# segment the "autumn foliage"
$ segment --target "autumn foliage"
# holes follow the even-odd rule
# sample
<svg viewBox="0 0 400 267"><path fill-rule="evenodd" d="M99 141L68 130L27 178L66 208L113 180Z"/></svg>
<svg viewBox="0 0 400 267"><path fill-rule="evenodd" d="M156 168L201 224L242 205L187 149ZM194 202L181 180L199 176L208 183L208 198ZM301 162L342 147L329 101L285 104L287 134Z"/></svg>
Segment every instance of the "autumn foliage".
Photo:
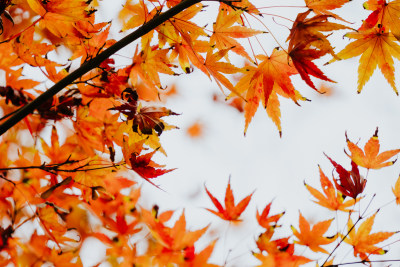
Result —
<svg viewBox="0 0 400 267"><path fill-rule="evenodd" d="M325 65L359 56L357 93L361 93L377 66L396 94L394 58L400 60L400 1L370 0L358 6L370 12L358 25L336 14L336 10L347 6L350 0L297 0L295 6L278 6L297 10L294 17L286 18L284 13L271 15L267 10L276 4L246 0L233 1L167 0L126 0L122 7L115 6L119 16L111 21L102 20L101 12L108 1L60 0L6 0L0 2L0 68L2 75L0 90L1 124L0 157L0 266L83 266L83 248L86 241L95 239L106 248L104 256L98 263L108 266L223 266L228 264L216 260L215 252L225 237L218 230L216 236L208 235L214 229L212 224L192 226L187 224L187 210L165 210L161 203L148 208L141 187L143 182L164 191L156 182L165 174L173 175L175 168L158 163L160 155L167 155L161 139L165 131L179 131L178 127L167 123L169 119L180 115L180 111L168 108L165 102L177 94L176 85L166 78L200 72L220 89L219 96L214 96L215 104L226 103L243 114L244 135L251 128L250 123L261 105L282 136L280 100L287 99L299 106L310 99L302 95L305 87L324 95L318 82L335 83L335 78L324 73ZM377 128L364 146L350 140L344 128L346 163L328 155L337 151L325 151L326 160L331 167L328 171L319 166L319 186L307 180L304 185L314 203L331 213L329 217L312 221L299 210L298 223L293 221L290 227L282 224L285 212L273 212L273 201L268 201L261 211L253 211L252 218L258 228L249 230L254 237L253 247L245 252L256 266L337 266L343 264L373 264L400 240L396 231L374 231L373 226L381 211L369 207L375 196L365 194L371 170L378 170L395 164L399 152L398 145L382 152ZM208 183L200 190L211 200L202 207L230 228L242 224L252 198L261 192L248 192L238 201L234 184L229 178L224 196L215 194L214 186ZM270 29L268 17L280 18L291 24L287 37L282 39ZM186 129L190 137L200 139L205 135L204 124L209 118L203 118ZM337 260L341 248L346 248L358 259L351 263ZM394 203L400 204L400 178L391 188ZM344 33L349 42L342 50L335 48L334 41ZM126 45L131 45L129 51L113 54ZM266 38L270 38L275 45L264 45ZM386 262L399 261L398 257L381 260ZM215 15L198 18L208 12ZM294 83L296 76L302 85ZM388 146L383 135L382 144Z"/></svg>

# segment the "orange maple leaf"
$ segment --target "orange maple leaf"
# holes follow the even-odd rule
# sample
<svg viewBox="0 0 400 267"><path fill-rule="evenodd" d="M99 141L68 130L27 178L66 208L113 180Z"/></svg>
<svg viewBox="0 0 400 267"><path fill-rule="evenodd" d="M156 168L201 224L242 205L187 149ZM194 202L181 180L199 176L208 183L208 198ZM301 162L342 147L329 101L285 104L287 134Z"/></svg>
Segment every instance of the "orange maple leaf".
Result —
<svg viewBox="0 0 400 267"><path fill-rule="evenodd" d="M188 136L194 139L196 139L201 138L204 134L204 124L200 121L196 121L190 125L187 129L186 132Z"/></svg>
<svg viewBox="0 0 400 267"><path fill-rule="evenodd" d="M291 51L295 47L302 43L304 43L309 46L313 46L318 49L328 52L335 56L335 54L331 45L326 36L320 32L334 31L333 30L351 29L348 27L340 24L329 22L327 19L332 15L317 15L311 18L306 19L312 10L310 10L299 14L296 18L290 31L290 34L287 39L289 42L288 50Z"/></svg>
<svg viewBox="0 0 400 267"><path fill-rule="evenodd" d="M261 252L259 253L252 253L256 258L261 261L261 265L256 265L262 267L276 267L274 266L292 267L299 266L307 263L311 261L311 260L303 256L294 255L294 244L289 242L289 238L283 238L272 240L272 236L274 235L274 228L271 227L261 234L256 242L258 248ZM267 256L263 253L263 252L267 252Z"/></svg>
<svg viewBox="0 0 400 267"><path fill-rule="evenodd" d="M198 253L193 255L190 259L186 256L185 260L189 262L188 266L193 267L217 267L220 265L212 264L208 263L208 260L212 253L213 252L216 241L212 241L208 246Z"/></svg>
<svg viewBox="0 0 400 267"><path fill-rule="evenodd" d="M190 45L200 36L207 36L203 28L198 25L190 20L203 10L203 6L200 2L188 8L171 18L161 25L157 27L159 42L159 46L162 47L167 43L171 45L174 43L180 43L184 40Z"/></svg>
<svg viewBox="0 0 400 267"><path fill-rule="evenodd" d="M253 193L249 195L243 199L235 206L233 193L230 186L230 178L226 189L225 200L225 209L221 204L208 190L205 185L206 194L207 193L214 205L218 211L215 211L207 208L205 209L225 220L230 221L241 221L239 217L248 205L252 197Z"/></svg>
<svg viewBox="0 0 400 267"><path fill-rule="evenodd" d="M206 68L207 72L205 72L211 79L211 75L215 80L222 92L224 86L232 92L239 96L240 96L236 89L228 79L221 73L228 74L233 74L237 73L241 71L241 69L228 62L221 62L220 60L225 57L230 49L225 49L217 51L214 53L210 48L207 53L206 58L204 64Z"/></svg>
<svg viewBox="0 0 400 267"><path fill-rule="evenodd" d="M355 257L359 256L363 260L369 261L368 256L372 254L381 255L387 252L383 249L374 245L387 239L392 236L396 232L381 232L370 234L374 221L375 217L377 213L376 213L365 220L356 231L354 228L354 225L350 217L347 225L349 233L347 237L343 237L345 242L353 246L354 252Z"/></svg>
<svg viewBox="0 0 400 267"><path fill-rule="evenodd" d="M396 198L396 204L400 205L400 175L396 182L394 187L392 188L392 192L393 192Z"/></svg>
<svg viewBox="0 0 400 267"><path fill-rule="evenodd" d="M184 38L181 43L175 43L171 45L173 49L170 55L170 59L171 61L178 57L179 64L185 73L190 73L194 70L191 66L190 62L197 68L207 74L208 72L204 64L205 59L201 56L200 52L206 52L209 48L209 42L202 40L192 40L194 41L188 40L187 42Z"/></svg>
<svg viewBox="0 0 400 267"><path fill-rule="evenodd" d="M58 0L47 1L31 0L27 0L28 4L34 12L41 16L40 25L46 28L53 34L58 37L65 37L68 35L72 35L76 32L74 30L76 26L75 23L86 20L90 17L90 13L88 7L90 2L83 0L72 0L68 1Z"/></svg>
<svg viewBox="0 0 400 267"><path fill-rule="evenodd" d="M122 9L119 14L119 19L122 20L122 26L121 31L126 31L126 30L135 28L140 26L152 19L157 13L157 8L155 8L149 12L148 8L146 4L143 0L140 0L139 3L133 4L131 0L128 0L124 5Z"/></svg>
<svg viewBox="0 0 400 267"><path fill-rule="evenodd" d="M292 99L296 104L298 100L306 100L299 92L295 90L290 78L290 76L298 73L291 60L288 61L287 54L283 51L276 49L274 49L270 56L258 55L257 58L263 61L257 66L245 66L243 72L245 73L236 85L236 90L240 93L245 94L246 103L244 108L245 116L245 128L244 132L246 133L249 124L258 108L260 101L267 110L267 112L277 126L279 131L281 132L279 103L277 93L285 97Z"/></svg>
<svg viewBox="0 0 400 267"><path fill-rule="evenodd" d="M364 3L363 7L368 10L372 10L373 11L363 23L359 30L367 30L372 28L378 25L382 25L383 27L388 28L391 32L396 38L398 41L400 38L400 2L399 0L388 2L385 0L369 0Z"/></svg>
<svg viewBox="0 0 400 267"><path fill-rule="evenodd" d="M258 211L257 210L256 216L257 222L258 220L259 225L266 229L268 229L271 227L276 227L278 226L277 223L280 218L286 213L284 212L273 215L269 215L272 202L268 203L260 215Z"/></svg>
<svg viewBox="0 0 400 267"><path fill-rule="evenodd" d="M347 147L350 151L351 155L348 155L346 151L346 153L358 166L367 168L368 169L379 169L384 167L393 165L397 160L390 161L386 161L399 153L400 149L390 150L378 154L380 147L378 136L378 127L374 134L364 146L364 151L359 147L348 139L346 134Z"/></svg>
<svg viewBox="0 0 400 267"><path fill-rule="evenodd" d="M261 253L253 253L253 256L257 258L261 263L260 265L257 265L257 267L273 267L277 266L284 267L297 267L305 264L311 262L311 260L303 256L294 255L290 255L284 252L280 253L282 254L274 255L270 255L272 254L265 255Z"/></svg>
<svg viewBox="0 0 400 267"><path fill-rule="evenodd" d="M60 65L48 59L47 58L47 54L52 51L57 47L55 45L44 43L34 40L34 34L35 32L33 27L28 29L19 36L19 38L14 39L13 42L14 51L18 56L22 60L32 66L58 66Z"/></svg>
<svg viewBox="0 0 400 267"><path fill-rule="evenodd" d="M340 191L336 191L333 185L326 176L323 172L319 165L320 181L323 194L319 191L305 183L304 183L307 189L317 200L312 201L319 205L334 211L340 211L348 212L352 211L348 208L354 205L360 198L344 201L344 196Z"/></svg>
<svg viewBox="0 0 400 267"><path fill-rule="evenodd" d="M50 160L49 164L50 163L61 163L71 159L75 159L75 157L71 157L77 148L77 144L74 145L67 143L60 145L59 138L56 127L54 126L53 125L50 140L51 142L49 146L42 138L41 146L42 144L43 151Z"/></svg>
<svg viewBox="0 0 400 267"><path fill-rule="evenodd" d="M183 212L172 228L168 227L164 225L164 221L167 221L172 217L168 216L167 219L162 220L150 212L142 208L142 218L150 230L151 233L156 240L165 247L173 251L179 251L184 250L188 247L192 247L197 240L205 233L208 228L208 226L198 230L190 232L186 230L186 224L185 213ZM170 212L168 215L172 215Z"/></svg>
<svg viewBox="0 0 400 267"><path fill-rule="evenodd" d="M337 19L344 21L342 18L335 14L329 11L330 10L342 7L345 3L347 3L352 0L305 0L306 6L311 9L313 10L313 12L319 15L327 15L332 16Z"/></svg>
<svg viewBox="0 0 400 267"><path fill-rule="evenodd" d="M400 60L400 46L395 42L396 40L393 35L385 30L382 26L381 28L375 28L363 31L349 33L344 36L357 40L349 44L341 51L337 55L338 58L343 59L347 59L361 55L359 62L360 62L358 70L358 88L357 92L360 93L364 86L368 81L376 68L379 67L379 68L386 79L397 95L399 94L395 84L394 67L393 56L399 60ZM335 61L337 59L334 59L329 62Z"/></svg>
<svg viewBox="0 0 400 267"><path fill-rule="evenodd" d="M218 50L226 49L230 49L234 52L246 58L251 61L252 60L244 48L235 38L247 38L263 32L242 26L233 26L238 20L243 11L239 10L229 13L225 10L221 9L218 14L216 21L213 25L213 33L210 39L210 45L215 46Z"/></svg>
<svg viewBox="0 0 400 267"><path fill-rule="evenodd" d="M97 32L90 38L82 40L79 46L74 49L72 56L68 59L72 60L81 57L81 64L90 59L95 57L103 50L109 47L117 41L108 38L110 28L111 24L110 23L100 23L92 26ZM108 59L109 61L112 59Z"/></svg>
<svg viewBox="0 0 400 267"><path fill-rule="evenodd" d="M303 217L301 213L299 215L299 231L292 226L291 227L293 233L299 240L294 242L304 246L308 246L312 251L316 252L329 253L320 246L322 245L326 245L331 243L335 241L336 235L332 237L324 237L323 235L329 228L333 220L333 219L328 220L316 223L311 229L309 222Z"/></svg>
<svg viewBox="0 0 400 267"><path fill-rule="evenodd" d="M170 69L171 65L167 57L168 49L158 49L158 46L150 46L148 42L144 47L142 51L138 52L138 46L136 49L133 59L132 65L128 69L129 77L131 82L133 86L137 86L139 79L150 87L162 88L160 80L159 73L162 73L170 75L175 75L175 72Z"/></svg>

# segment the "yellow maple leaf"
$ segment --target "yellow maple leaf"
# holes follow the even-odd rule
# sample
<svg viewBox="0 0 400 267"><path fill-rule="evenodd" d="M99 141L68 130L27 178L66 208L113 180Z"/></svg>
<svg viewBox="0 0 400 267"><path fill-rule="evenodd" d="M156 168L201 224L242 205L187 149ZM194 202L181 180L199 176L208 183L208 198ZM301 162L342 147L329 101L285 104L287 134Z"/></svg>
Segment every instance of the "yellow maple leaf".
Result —
<svg viewBox="0 0 400 267"><path fill-rule="evenodd" d="M74 23L87 20L90 16L90 12L88 12L89 1L81 0L72 0L68 1L58 0L47 1L31 0L27 0L28 4L34 12L41 16L40 26L46 28L53 34L58 37L64 37L68 35L74 34L74 30L75 26Z"/></svg>
<svg viewBox="0 0 400 267"><path fill-rule="evenodd" d="M380 168L393 165L396 160L392 161L386 161L388 160L400 152L400 149L390 150L378 154L380 147L378 136L378 127L374 134L364 146L364 151L359 147L348 139L346 135L348 148L350 151L351 155L348 155L358 166L367 168L368 169L380 169Z"/></svg>
<svg viewBox="0 0 400 267"><path fill-rule="evenodd" d="M370 78L376 68L378 66L382 73L397 95L398 95L398 91L395 85L394 66L393 56L399 60L400 60L400 46L395 42L396 40L392 33L386 32L384 28L375 28L369 30L349 33L344 36L357 40L349 44L341 51L337 55L338 58L343 59L347 59L361 55L359 62L360 62L358 70L358 93L360 93L364 86ZM336 61L334 59L330 62Z"/></svg>
<svg viewBox="0 0 400 267"><path fill-rule="evenodd" d="M252 60L244 48L235 38L247 38L263 32L257 30L237 25L233 26L240 16L243 11L238 10L238 11L228 13L226 10L220 10L216 21L213 25L213 33L210 39L210 44L215 46L219 50L231 48L233 52L246 58L252 62Z"/></svg>
<svg viewBox="0 0 400 267"><path fill-rule="evenodd" d="M393 186L392 190L396 198L396 204L400 205L400 175L396 182L394 188Z"/></svg>
<svg viewBox="0 0 400 267"><path fill-rule="evenodd" d="M374 254L377 255L381 255L386 253L386 251L379 247L374 245L387 239L392 236L396 232L381 232L370 234L374 221L376 214L366 219L360 226L357 230L351 228L354 228L354 225L351 219L349 219L348 224L348 230L350 231L348 235L344 240L347 243L353 246L354 252L355 257L359 256L363 260L369 261L368 255Z"/></svg>

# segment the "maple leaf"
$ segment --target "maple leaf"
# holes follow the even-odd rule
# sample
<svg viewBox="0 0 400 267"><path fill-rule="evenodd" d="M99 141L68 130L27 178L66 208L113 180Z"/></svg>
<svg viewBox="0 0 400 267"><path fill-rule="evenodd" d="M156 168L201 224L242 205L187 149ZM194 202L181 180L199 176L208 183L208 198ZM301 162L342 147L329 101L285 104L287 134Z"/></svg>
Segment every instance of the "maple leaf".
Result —
<svg viewBox="0 0 400 267"><path fill-rule="evenodd" d="M102 23L94 25L98 31L103 30L90 38L85 39L82 41L80 43L74 51L70 59L71 60L82 57L81 64L97 55L103 50L109 47L117 41L112 39L108 39L109 32L111 25L110 23ZM108 28L104 26L108 24ZM110 60L112 59L107 59Z"/></svg>
<svg viewBox="0 0 400 267"><path fill-rule="evenodd" d="M23 73L22 75L23 69L24 68L20 68L16 70L11 70L6 72L6 78L5 76L6 82L6 86L14 88L15 90L19 90L21 91L25 89L31 89L41 83L30 79L25 79ZM23 92L23 94L25 94L27 98L29 98L33 99L34 97L33 95L27 92Z"/></svg>
<svg viewBox="0 0 400 267"><path fill-rule="evenodd" d="M288 50L290 51L299 44L304 43L308 46L313 46L321 50L326 51L330 53L334 56L335 54L331 45L327 38L321 31L329 31L347 29L351 29L348 27L340 24L329 22L327 19L332 16L328 15L317 15L311 18L307 19L307 17L312 10L311 9L303 13L299 13L294 22L289 35L286 41L290 41L289 42Z"/></svg>
<svg viewBox="0 0 400 267"><path fill-rule="evenodd" d="M157 12L157 8L154 8L150 13L147 6L143 0L139 0L139 2L135 4L130 3L133 1L129 0L124 5L122 9L119 14L119 18L122 20L123 24L121 31L126 31L126 30L135 28L142 25L153 18L156 14Z"/></svg>
<svg viewBox="0 0 400 267"><path fill-rule="evenodd" d="M95 149L99 151L103 151L104 149L103 135L104 127L104 123L99 119L89 114L89 107L78 107L76 114L77 117L74 123L74 127L77 133L73 136L78 140L76 142L80 144L81 148L89 155L93 155L95 154L93 150Z"/></svg>
<svg viewBox="0 0 400 267"><path fill-rule="evenodd" d="M168 49L158 49L158 46L150 46L148 42L140 53L137 46L131 65L127 70L131 82L134 87L139 81L139 79L150 87L162 88L160 80L159 73L162 73L170 75L175 75L176 73L170 69L171 65L167 57Z"/></svg>
<svg viewBox="0 0 400 267"><path fill-rule="evenodd" d="M19 57L14 50L13 45L15 45L11 42L6 42L8 43L0 43L0 69L1 69L7 72L12 71L11 67L21 65L23 62Z"/></svg>
<svg viewBox="0 0 400 267"><path fill-rule="evenodd" d="M220 10L217 17L216 21L213 25L213 33L210 38L210 45L214 46L219 50L231 48L232 51L246 58L251 61L252 60L244 48L239 42L234 39L239 38L247 38L263 32L242 26L232 26L238 19L242 13L240 10L233 12L228 13L226 10Z"/></svg>
<svg viewBox="0 0 400 267"><path fill-rule="evenodd" d="M207 208L205 209L225 220L230 221L242 221L238 218L246 208L250 201L253 194L252 193L243 199L235 206L233 193L230 186L230 179L229 179L225 195L225 209L221 204L208 190L205 186L205 189L207 194L210 198L214 205L218 211L215 211Z"/></svg>
<svg viewBox="0 0 400 267"><path fill-rule="evenodd" d="M295 90L290 80L290 76L297 73L296 69L290 65L291 62L287 60L286 53L275 48L269 57L261 55L257 56L258 59L263 61L259 65L255 74L253 75L252 80L261 79L264 99L262 100L265 108L268 104L268 100L271 93L273 89L274 84L276 84L296 103Z"/></svg>
<svg viewBox="0 0 400 267"><path fill-rule="evenodd" d="M128 224L127 222L128 216L124 214L121 210L118 210L115 220L109 218L106 220L106 224L108 229L117 233L120 235L131 235L137 233L141 231L141 228L135 228L135 227L138 223L137 219L132 221Z"/></svg>
<svg viewBox="0 0 400 267"><path fill-rule="evenodd" d="M346 34L345 36L349 38L356 39L355 41L349 44L341 51L337 55L338 58L343 59L347 59L361 55L359 62L360 62L358 70L358 88L357 92L360 93L364 86L368 81L375 70L377 66L397 95L398 91L395 85L394 67L393 56L399 60L400 60L400 46L395 42L396 40L392 34L386 32L384 28L373 28L373 29ZM329 62L336 61L334 59Z"/></svg>
<svg viewBox="0 0 400 267"><path fill-rule="evenodd" d="M192 66L191 68L190 62L197 68L204 72L204 73L208 74L207 68L203 65L205 60L200 53L203 52L207 52L209 48L209 42L205 41L197 40L192 40L194 41L183 39L181 43L175 43L171 44L173 49L170 55L170 59L171 61L178 57L179 64L185 73L189 73L193 71Z"/></svg>
<svg viewBox="0 0 400 267"><path fill-rule="evenodd" d="M303 256L294 255L294 244L289 242L289 238L283 238L272 240L272 236L274 235L274 228L271 227L261 234L256 242L258 248L260 249L261 253L252 253L260 262L261 260L261 265L256 266L265 267L279 266L288 267L299 266L307 263L311 261L311 260ZM264 254L263 251L267 252L267 255Z"/></svg>
<svg viewBox="0 0 400 267"><path fill-rule="evenodd" d="M114 108L110 108L110 110L116 110L126 115L128 120L132 120L132 127L133 131L141 134L152 135L154 130L158 134L156 135L160 135L168 125L160 119L161 117L173 115L179 115L164 107L155 107L151 106L143 107L135 101L131 103L128 102Z"/></svg>
<svg viewBox="0 0 400 267"><path fill-rule="evenodd" d="M353 229L354 225L350 217L347 225L349 233L347 237L343 239L347 243L353 246L354 252L355 257L359 256L363 260L369 261L368 256L372 254L379 255L385 254L386 251L374 245L387 239L392 236L396 232L381 232L370 234L374 221L375 217L377 213L368 218L361 224L357 230Z"/></svg>
<svg viewBox="0 0 400 267"><path fill-rule="evenodd" d="M50 262L57 263L57 266L62 267L68 267L72 265L79 267L84 266L77 251L62 251L62 252L54 248L50 248L46 245L50 240L44 235L38 235L36 230L28 241L23 247L25 248L21 254L17 257L18 259L13 263L15 263L21 266L25 266L44 265Z"/></svg>
<svg viewBox="0 0 400 267"><path fill-rule="evenodd" d="M333 220L333 219L328 220L316 223L311 229L309 222L303 217L301 213L299 215L299 231L292 226L291 228L294 234L299 240L294 242L296 243L307 246L313 251L316 252L329 253L320 246L322 245L326 245L331 243L335 241L336 235L332 237L323 237L323 235L329 228Z"/></svg>
<svg viewBox="0 0 400 267"><path fill-rule="evenodd" d="M388 2L385 0L369 0L364 3L363 7L368 10L372 10L373 11L363 23L359 30L367 30L372 28L378 25L381 25L386 28L388 28L398 41L400 38L400 1L398 0Z"/></svg>
<svg viewBox="0 0 400 267"><path fill-rule="evenodd" d="M69 1L57 0L47 1L31 0L27 0L28 3L32 10L42 17L39 25L46 28L53 34L58 37L65 37L74 33L75 26L74 23L87 20L89 17L89 11L87 13L88 1L82 0L73 0Z"/></svg>
<svg viewBox="0 0 400 267"><path fill-rule="evenodd" d="M136 132L140 131L141 133L148 134L152 133L153 129L159 136L169 125L160 119L161 117L173 115L180 115L164 107L142 107L139 105L137 113L133 120L133 130ZM177 127L172 127L173 129ZM168 127L170 129L172 128Z"/></svg>
<svg viewBox="0 0 400 267"><path fill-rule="evenodd" d="M154 154L157 150L152 151L152 152L138 156L137 154L133 153L130 155L129 162L133 170L138 174L144 179L153 185L156 185L150 181L151 178L155 178L159 176L172 171L176 169L161 169L162 165L159 165L152 161L151 159Z"/></svg>
<svg viewBox="0 0 400 267"><path fill-rule="evenodd" d="M343 195L340 191L336 191L333 185L326 176L323 172L319 165L320 182L323 193L310 186L304 182L307 189L317 200L313 200L316 204L334 211L338 211L338 210L346 212L352 211L348 208L354 205L361 198L352 199L345 201Z"/></svg>
<svg viewBox="0 0 400 267"><path fill-rule="evenodd" d="M280 218L286 213L284 212L273 215L269 215L272 202L268 203L260 215L258 211L257 210L256 217L256 218L260 226L266 229L268 229L271 227L276 227L278 226L277 223Z"/></svg>
<svg viewBox="0 0 400 267"><path fill-rule="evenodd" d="M253 253L253 256L257 258L261 263L260 265L257 265L257 267L271 267L275 266L288 267L297 267L305 264L311 262L311 260L303 256L293 255L289 255L285 253L284 253L276 255L267 254L269 255L264 255L261 253Z"/></svg>
<svg viewBox="0 0 400 267"><path fill-rule="evenodd" d="M162 47L167 43L171 45L175 43L180 43L184 40L191 46L194 41L200 36L207 36L203 28L195 23L190 21L193 17L203 10L203 6L200 2L188 8L171 18L161 25L157 27L159 43L159 46ZM191 49L195 49L192 46Z"/></svg>
<svg viewBox="0 0 400 267"><path fill-rule="evenodd" d="M288 61L287 54L283 51L276 49L274 49L270 56L258 55L257 58L262 61L257 67L253 66L247 66L243 69L244 74L236 85L235 87L238 92L245 95L246 102L244 107L245 117L245 128L244 132L246 133L249 124L258 108L260 101L267 110L267 112L277 126L281 133L279 102L277 95L277 93L284 97L292 99L297 104L297 100L307 100L303 97L295 90L291 81L290 76L298 73L291 60Z"/></svg>
<svg viewBox="0 0 400 267"><path fill-rule="evenodd" d="M329 11L330 10L342 7L343 5L347 3L352 0L305 0L306 6L311 9L315 13L319 15L328 15L340 20L344 21L342 18L335 14Z"/></svg>
<svg viewBox="0 0 400 267"><path fill-rule="evenodd" d="M78 147L67 144L60 146L59 139L59 137L56 129L54 125L52 128L51 138L50 140L51 142L50 147L42 138L42 146L43 150L46 155L46 156L50 158L50 163L54 163L63 162L69 159L70 159L72 152Z"/></svg>
<svg viewBox="0 0 400 267"><path fill-rule="evenodd" d="M200 121L196 121L189 126L186 131L187 135L192 138L195 139L201 138L204 134L204 124L201 122Z"/></svg>
<svg viewBox="0 0 400 267"><path fill-rule="evenodd" d="M190 263L188 265L188 266L193 267L217 267L220 265L212 264L208 263L208 260L212 253L215 245L216 243L216 241L214 241L200 252L196 254L194 254L192 258L185 257L186 262Z"/></svg>
<svg viewBox="0 0 400 267"><path fill-rule="evenodd" d="M226 49L220 50L214 53L209 49L207 53L206 58L204 64L206 68L207 72L205 72L208 76L208 78L212 76L215 80L222 92L223 90L222 85L224 86L232 92L239 96L240 95L232 84L222 73L229 74L233 74L237 73L241 71L241 69L228 62L221 62L220 59L224 57L230 49Z"/></svg>
<svg viewBox="0 0 400 267"><path fill-rule="evenodd" d="M393 192L396 198L396 204L400 205L400 175L396 182L394 187L392 188L392 192Z"/></svg>
<svg viewBox="0 0 400 267"><path fill-rule="evenodd" d="M60 65L48 59L47 58L47 54L55 49L55 45L44 43L39 42L34 40L34 27L28 29L24 32L17 38L13 40L14 51L18 56L22 60L32 66L58 66Z"/></svg>
<svg viewBox="0 0 400 267"><path fill-rule="evenodd" d="M357 195L362 193L366 185L367 180L360 176L357 164L352 161L351 163L352 169L351 171L348 171L338 164L325 154L326 157L328 158L335 168L336 172L339 174L339 178L334 180L335 186L341 193L354 199L357 199Z"/></svg>
<svg viewBox="0 0 400 267"><path fill-rule="evenodd" d="M319 92L311 80L310 75L323 80L331 82L335 82L327 77L312 61L319 58L323 56L329 52L328 50L320 50L308 48L310 42L301 42L289 49L288 54L292 60L293 64L297 70L301 77L310 87Z"/></svg>
<svg viewBox="0 0 400 267"><path fill-rule="evenodd" d="M186 224L185 213L183 212L173 227L167 227L163 223L171 218L172 213L167 214L170 215L163 219L158 217L156 212L155 214L143 209L142 212L142 218L148 227L152 235L160 245L161 245L165 248L156 255L159 259L159 261L164 263L162 266L166 265L165 263L177 262L181 262L188 256L189 256L188 260L193 260L194 255L189 255L191 254L190 250L194 250L194 243L205 233L208 228L208 226L195 231L190 231L186 230ZM183 258L178 256L183 255Z"/></svg>
<svg viewBox="0 0 400 267"><path fill-rule="evenodd" d="M364 151L359 147L348 139L346 134L347 147L350 151L351 155L346 154L359 166L369 169L379 169L384 167L393 165L397 160L391 161L386 161L399 153L400 149L391 150L383 152L378 155L380 147L378 136L378 127L374 134L364 146Z"/></svg>

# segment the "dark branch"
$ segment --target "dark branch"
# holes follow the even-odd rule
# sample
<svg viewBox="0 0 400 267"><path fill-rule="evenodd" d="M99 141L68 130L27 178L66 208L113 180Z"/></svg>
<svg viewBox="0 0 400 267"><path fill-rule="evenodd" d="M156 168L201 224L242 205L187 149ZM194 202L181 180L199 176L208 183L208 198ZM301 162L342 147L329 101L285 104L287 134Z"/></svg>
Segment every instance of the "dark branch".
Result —
<svg viewBox="0 0 400 267"><path fill-rule="evenodd" d="M356 261L352 262L342 263L331 265L326 265L323 267L335 267L343 265L361 264L370 263L377 263L394 262L400 262L400 259L395 259L397 260L374 260L370 261L368 260Z"/></svg>
<svg viewBox="0 0 400 267"><path fill-rule="evenodd" d="M119 164L107 165L91 165L89 162L83 165L70 169L63 169L59 167L69 164L77 163L80 161L76 161L74 160L72 161L67 161L62 163L43 165L26 166L20 167L16 167L0 168L0 171L20 170L39 169L50 173L65 172L83 172L102 169L113 168L123 165L124 163ZM13 183L15 185L12 181L10 181L4 177L1 177L1 178Z"/></svg>

